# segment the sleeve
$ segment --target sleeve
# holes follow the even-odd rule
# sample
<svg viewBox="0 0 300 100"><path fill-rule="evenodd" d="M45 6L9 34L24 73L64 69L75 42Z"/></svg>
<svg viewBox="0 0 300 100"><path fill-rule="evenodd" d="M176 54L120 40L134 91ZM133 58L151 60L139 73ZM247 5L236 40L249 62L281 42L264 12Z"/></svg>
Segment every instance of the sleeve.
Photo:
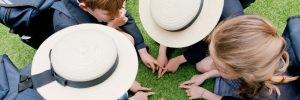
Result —
<svg viewBox="0 0 300 100"><path fill-rule="evenodd" d="M55 10L57 11L54 11L53 18L53 28L54 32L56 32L60 30L70 26L78 24L77 23L77 22L71 18L70 18L63 13L59 11Z"/></svg>
<svg viewBox="0 0 300 100"><path fill-rule="evenodd" d="M131 35L134 39L135 44L134 44L136 49L138 50L146 47L146 43L145 45L144 40L140 31L136 25L136 24L133 18L129 13L128 11L126 14L126 16L128 19L127 23L119 28L123 29L126 33L127 33Z"/></svg>
<svg viewBox="0 0 300 100"><path fill-rule="evenodd" d="M221 21L225 19L237 16L242 15L244 14L244 10L239 0L224 0L224 5L220 20Z"/></svg>
<svg viewBox="0 0 300 100"><path fill-rule="evenodd" d="M220 99L223 100L243 100L243 99L232 97L234 96L224 96Z"/></svg>
<svg viewBox="0 0 300 100"><path fill-rule="evenodd" d="M287 23L287 24L282 35L286 42L286 46L285 50L288 52L289 56L290 63L289 66L288 70L289 72L297 75L300 74L300 43L300 27L299 29L300 23L300 15L296 15L298 16L293 16L288 18Z"/></svg>

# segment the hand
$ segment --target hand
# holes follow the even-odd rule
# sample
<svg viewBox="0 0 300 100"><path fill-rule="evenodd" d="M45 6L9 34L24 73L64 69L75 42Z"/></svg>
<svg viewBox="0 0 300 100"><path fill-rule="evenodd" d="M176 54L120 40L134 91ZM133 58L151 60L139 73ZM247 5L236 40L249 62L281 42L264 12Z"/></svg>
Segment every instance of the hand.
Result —
<svg viewBox="0 0 300 100"><path fill-rule="evenodd" d="M160 78L160 74L161 74L164 68L167 64L168 63L168 59L166 54L167 50L167 47L161 44L160 45L159 50L159 54L157 58L158 64L162 67L159 67L158 74L158 78Z"/></svg>
<svg viewBox="0 0 300 100"><path fill-rule="evenodd" d="M107 25L113 28L116 28L125 24L127 24L125 23L129 20L128 19L127 17L122 17L120 18L116 18L109 22L108 23Z"/></svg>
<svg viewBox="0 0 300 100"><path fill-rule="evenodd" d="M134 92L135 93L139 91L150 91L151 89L152 88L143 87L140 85L141 84L136 81L135 80L132 86L131 85L130 91Z"/></svg>
<svg viewBox="0 0 300 100"><path fill-rule="evenodd" d="M181 87L185 85L189 85L198 86L203 83L206 79L203 75L194 75L191 79L180 84L180 88Z"/></svg>
<svg viewBox="0 0 300 100"><path fill-rule="evenodd" d="M167 72L171 72L175 73L177 70L179 66L180 65L185 62L186 62L186 60L183 55L179 55L181 56L178 56L174 58L173 58L170 60L169 60L168 64L164 67L162 72L160 74L159 72L159 77L161 77Z"/></svg>
<svg viewBox="0 0 300 100"><path fill-rule="evenodd" d="M168 62L167 56L162 54L159 54L157 59L158 63L161 67L159 67L158 72L158 76L160 79L161 74L164 69L165 65L166 66Z"/></svg>
<svg viewBox="0 0 300 100"><path fill-rule="evenodd" d="M167 47L161 44L160 45L159 50L159 54L157 59L159 64L162 66L160 67L165 67L167 65L168 61L167 54L166 56L167 48Z"/></svg>
<svg viewBox="0 0 300 100"><path fill-rule="evenodd" d="M166 66L168 63L168 59L166 55L160 54L159 54L157 58L158 64L162 67Z"/></svg>
<svg viewBox="0 0 300 100"><path fill-rule="evenodd" d="M133 100L148 100L148 96L150 96L156 93L152 92L140 92L142 91L138 92L133 96L128 99Z"/></svg>
<svg viewBox="0 0 300 100"><path fill-rule="evenodd" d="M155 66L159 66L158 62L147 52L146 48L142 48L144 49L140 49L139 52L141 58L143 62L147 67L152 69L152 73L154 73L157 67Z"/></svg>
<svg viewBox="0 0 300 100"><path fill-rule="evenodd" d="M122 9L118 12L120 13L118 17L117 17L111 21L108 22L108 26L113 27L111 28L116 28L125 24L127 24L125 23L129 20L128 19L125 15L126 14L126 10L124 9Z"/></svg>
<svg viewBox="0 0 300 100"><path fill-rule="evenodd" d="M119 10L120 15L118 16L121 17L127 17L125 16L127 11L123 8Z"/></svg>
<svg viewBox="0 0 300 100"><path fill-rule="evenodd" d="M201 87L195 86L191 86L185 85L181 87L186 89L187 96L189 96L189 99L195 99L204 98L206 92L210 92L209 91Z"/></svg>

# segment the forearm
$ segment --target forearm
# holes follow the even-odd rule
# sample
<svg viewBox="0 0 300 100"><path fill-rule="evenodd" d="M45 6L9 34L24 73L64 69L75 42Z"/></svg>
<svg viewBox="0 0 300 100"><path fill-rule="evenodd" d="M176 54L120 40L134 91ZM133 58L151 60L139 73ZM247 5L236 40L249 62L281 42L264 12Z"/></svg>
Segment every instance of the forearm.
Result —
<svg viewBox="0 0 300 100"><path fill-rule="evenodd" d="M213 70L206 72L202 74L203 78L207 79L211 78L218 77L220 76L219 72L216 70Z"/></svg>
<svg viewBox="0 0 300 100"><path fill-rule="evenodd" d="M142 48L138 50L138 52L140 56L148 53L146 48Z"/></svg>
<svg viewBox="0 0 300 100"><path fill-rule="evenodd" d="M221 100L222 98L222 96L220 96L211 92L207 90L205 90L201 96L203 98L207 100Z"/></svg>
<svg viewBox="0 0 300 100"><path fill-rule="evenodd" d="M135 21L134 20L131 15L130 15L127 11L126 16L128 19L128 20L125 25L119 27L122 29L127 33L131 35L134 39L134 41L136 49L138 49L138 50L146 47L146 45L144 43L144 39L140 31L136 25Z"/></svg>
<svg viewBox="0 0 300 100"><path fill-rule="evenodd" d="M167 48L167 47L161 44L160 43L159 54L159 55L163 55L166 56Z"/></svg>

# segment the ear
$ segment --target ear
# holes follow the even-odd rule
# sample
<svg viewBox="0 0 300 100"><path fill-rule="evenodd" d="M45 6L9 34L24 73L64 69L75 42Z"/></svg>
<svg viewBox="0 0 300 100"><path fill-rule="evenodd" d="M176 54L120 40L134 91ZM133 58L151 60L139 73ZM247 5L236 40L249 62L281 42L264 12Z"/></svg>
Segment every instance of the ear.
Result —
<svg viewBox="0 0 300 100"><path fill-rule="evenodd" d="M79 7L83 10L87 12L91 11L90 10L90 8L85 5L87 4L83 3L79 3Z"/></svg>

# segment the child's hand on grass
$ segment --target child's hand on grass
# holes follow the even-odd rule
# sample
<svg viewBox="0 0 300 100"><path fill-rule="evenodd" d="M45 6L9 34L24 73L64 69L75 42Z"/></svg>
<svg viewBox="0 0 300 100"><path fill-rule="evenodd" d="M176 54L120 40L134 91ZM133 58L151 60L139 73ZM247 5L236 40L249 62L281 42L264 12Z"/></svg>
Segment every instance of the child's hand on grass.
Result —
<svg viewBox="0 0 300 100"><path fill-rule="evenodd" d="M167 65L168 64L168 60L167 56L163 54L159 54L157 58L158 64L160 64L161 67L163 67Z"/></svg>
<svg viewBox="0 0 300 100"><path fill-rule="evenodd" d="M186 85L190 85L197 86L201 85L206 79L202 74L200 75L194 75L191 79L180 84L180 87L182 87Z"/></svg>
<svg viewBox="0 0 300 100"><path fill-rule="evenodd" d="M152 92L144 92L140 91L138 92L133 96L128 99L131 100L148 100L148 96L150 96L156 93Z"/></svg>
<svg viewBox="0 0 300 100"><path fill-rule="evenodd" d="M155 59L147 52L146 48L145 48L138 50L139 54L141 58L141 59L145 65L149 68L151 68L152 72L153 74L157 68L158 69L159 64L158 63L156 60L157 59Z"/></svg>
<svg viewBox="0 0 300 100"><path fill-rule="evenodd" d="M166 54L167 50L167 47L160 44L159 53L159 54L157 58L158 63L160 66L158 72L158 76L160 79L160 74L161 74L164 68L167 64L168 63L168 59Z"/></svg>
<svg viewBox="0 0 300 100"><path fill-rule="evenodd" d="M139 91L145 91L143 92L147 91L150 91L152 89L150 88L144 87L140 85L141 84L136 81L135 80L130 89L131 92L137 93Z"/></svg>
<svg viewBox="0 0 300 100"><path fill-rule="evenodd" d="M197 86L191 86L185 85L181 87L185 89L186 89L186 93L190 100L193 99L205 98L203 97L207 91L208 93L209 91L201 87Z"/></svg>
<svg viewBox="0 0 300 100"><path fill-rule="evenodd" d="M134 92L136 94L128 99L133 100L147 100L148 98L148 96L150 96L156 93L152 92L150 92L151 90L151 88L144 87L140 85L141 84L136 81L135 80L132 86L131 85L130 91Z"/></svg>
<svg viewBox="0 0 300 100"><path fill-rule="evenodd" d="M169 60L168 64L164 67L162 72L160 73L159 74L159 78L163 76L166 72L170 72L175 73L180 65L185 62L186 62L186 60L183 55L179 55L181 56L178 56Z"/></svg>
<svg viewBox="0 0 300 100"><path fill-rule="evenodd" d="M165 66L167 65L168 61L167 57L165 56L167 55L162 55L160 53L157 59L158 63L161 67L159 67L158 72L158 77L159 79L163 71Z"/></svg>

